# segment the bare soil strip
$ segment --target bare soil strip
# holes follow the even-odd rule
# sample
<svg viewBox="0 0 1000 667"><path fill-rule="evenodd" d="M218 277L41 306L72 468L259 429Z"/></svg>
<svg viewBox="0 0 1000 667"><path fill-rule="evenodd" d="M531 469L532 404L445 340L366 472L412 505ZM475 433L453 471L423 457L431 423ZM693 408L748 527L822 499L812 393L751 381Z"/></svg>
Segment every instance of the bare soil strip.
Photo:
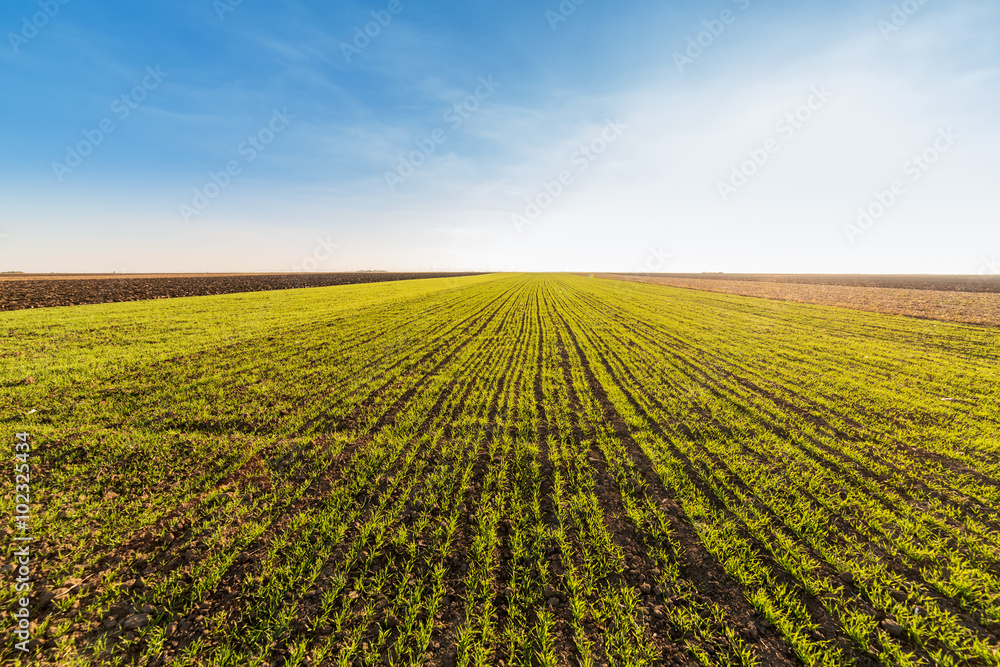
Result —
<svg viewBox="0 0 1000 667"><path fill-rule="evenodd" d="M944 291L979 292L1000 293L1000 274L963 275L875 274L870 275L858 274L759 274L737 273L709 273L689 274L654 273L652 274L626 274L640 277L677 278L719 281L755 282L819 285L829 285L880 288Z"/></svg>
<svg viewBox="0 0 1000 667"><path fill-rule="evenodd" d="M357 272L353 273L245 274L222 274L188 275L153 274L73 275L8 274L0 275L0 311L171 298L359 284L419 279L479 275L472 273L411 273Z"/></svg>
<svg viewBox="0 0 1000 667"><path fill-rule="evenodd" d="M789 276L780 281L740 279L705 278L620 274L594 274L596 277L777 300L854 309L864 311L981 325L1000 326L1000 292L995 286L1000 284L994 277L968 277L966 282L942 284L936 289L929 287L891 287L868 284L831 284L816 282L791 282ZM918 277L912 277L918 284L931 285L927 282L921 283ZM904 285L903 277L898 277L897 284ZM830 276L830 280L849 277ZM893 284L888 280L882 284Z"/></svg>

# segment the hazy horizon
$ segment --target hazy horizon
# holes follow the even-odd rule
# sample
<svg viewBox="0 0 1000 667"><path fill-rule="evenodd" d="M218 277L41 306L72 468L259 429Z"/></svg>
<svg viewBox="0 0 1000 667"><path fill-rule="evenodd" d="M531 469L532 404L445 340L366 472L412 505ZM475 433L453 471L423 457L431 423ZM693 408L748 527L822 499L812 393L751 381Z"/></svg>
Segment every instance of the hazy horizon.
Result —
<svg viewBox="0 0 1000 667"><path fill-rule="evenodd" d="M985 277L1000 279L1000 273L976 273L960 274L938 273L912 273L908 274L880 273L836 273L822 274L802 272L779 273L775 272L735 272L713 271L669 272L605 271L576 270L572 269L553 271L502 271L458 270L450 272L420 271L401 271L395 272L382 269L349 269L341 271L300 271L296 272L262 271L170 272L97 272L93 271L65 272L29 272L17 270L8 270L0 271L0 275L51 276L175 276L250 275L292 275L301 274L372 273L428 274L439 273L472 274L554 274L590 274L657 275L695 276L706 275L757 276L826 276L833 277L842 276L931 277Z"/></svg>

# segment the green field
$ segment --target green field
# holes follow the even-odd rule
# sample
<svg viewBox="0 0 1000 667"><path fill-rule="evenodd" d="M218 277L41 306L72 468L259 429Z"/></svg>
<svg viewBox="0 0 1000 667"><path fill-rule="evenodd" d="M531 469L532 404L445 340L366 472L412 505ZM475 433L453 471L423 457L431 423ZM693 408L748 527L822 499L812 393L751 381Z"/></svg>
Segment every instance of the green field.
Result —
<svg viewBox="0 0 1000 667"><path fill-rule="evenodd" d="M34 636L41 642L31 658L19 658L11 638L14 573L4 570L5 636L0 658L28 664L257 665L1000 665L1000 330L567 275L506 274L0 313L0 393L10 460L18 433L29 433ZM4 492L5 513L14 516L13 474Z"/></svg>

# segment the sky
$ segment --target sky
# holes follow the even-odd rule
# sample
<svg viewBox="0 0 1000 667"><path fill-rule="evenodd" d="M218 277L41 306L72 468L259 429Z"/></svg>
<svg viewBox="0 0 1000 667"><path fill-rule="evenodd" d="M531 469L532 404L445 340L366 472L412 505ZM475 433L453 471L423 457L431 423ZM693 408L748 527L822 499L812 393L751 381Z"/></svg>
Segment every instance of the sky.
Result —
<svg viewBox="0 0 1000 667"><path fill-rule="evenodd" d="M645 0L372 1L214 0L135 1L6 0L0 17L0 269L33 272L184 272L368 270L889 273L981 273L999 271L1000 241L1000 2L938 0L814 2L743 0L652 2Z"/></svg>

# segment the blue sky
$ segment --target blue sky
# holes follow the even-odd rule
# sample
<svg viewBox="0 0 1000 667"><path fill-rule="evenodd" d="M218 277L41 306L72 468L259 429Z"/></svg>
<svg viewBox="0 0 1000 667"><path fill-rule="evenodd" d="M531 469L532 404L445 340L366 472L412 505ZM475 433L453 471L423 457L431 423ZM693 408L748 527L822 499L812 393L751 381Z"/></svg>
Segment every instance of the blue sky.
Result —
<svg viewBox="0 0 1000 667"><path fill-rule="evenodd" d="M0 121L0 271L262 271L388 269L978 273L1000 256L1000 131L1000 3L943 1L799 3L746 0L707 2L437 2L426 0L327 3L253 0L180 0L170 3L9 0L0 11Z"/></svg>

